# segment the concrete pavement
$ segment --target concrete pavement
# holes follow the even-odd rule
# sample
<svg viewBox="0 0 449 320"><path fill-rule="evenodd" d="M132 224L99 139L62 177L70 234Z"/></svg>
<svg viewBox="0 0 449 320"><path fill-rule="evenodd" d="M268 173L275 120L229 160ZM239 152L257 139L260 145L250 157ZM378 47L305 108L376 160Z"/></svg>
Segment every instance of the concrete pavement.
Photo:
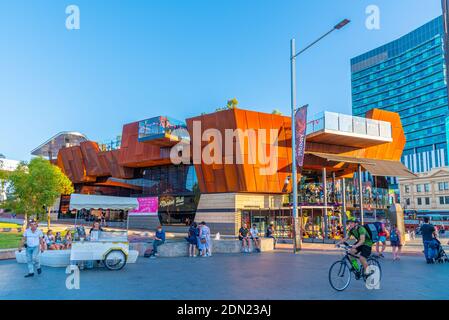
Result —
<svg viewBox="0 0 449 320"><path fill-rule="evenodd" d="M362 282L354 280L345 292L339 293L332 290L328 282L328 271L331 264L341 256L333 252L305 251L297 256L287 253L272 253L245 255L218 255L208 258L139 259L138 264L126 266L122 271L112 272L104 269L86 270L81 271L80 290L69 290L65 288L66 275L64 269L44 268L42 275L29 279L22 278L26 271L26 266L17 264L13 261L0 261L0 299L163 299L191 299L195 300L214 299L258 299L271 300L316 299L335 300L360 299L365 300L388 299L449 299L449 264L441 265L427 265L422 257L404 257L398 262L393 262L389 256L382 261L383 275L381 290L368 291Z"/></svg>

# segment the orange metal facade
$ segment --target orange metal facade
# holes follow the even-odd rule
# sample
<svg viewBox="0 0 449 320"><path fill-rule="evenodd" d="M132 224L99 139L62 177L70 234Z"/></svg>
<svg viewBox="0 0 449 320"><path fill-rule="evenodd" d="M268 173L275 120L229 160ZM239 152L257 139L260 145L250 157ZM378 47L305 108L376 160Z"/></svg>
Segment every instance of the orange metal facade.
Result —
<svg viewBox="0 0 449 320"><path fill-rule="evenodd" d="M187 119L187 125L191 138L193 138L193 124L195 120L201 123L201 135L208 129L218 129L225 138L225 129L238 129L242 130L253 129L258 135L261 129L266 129L266 141L269 141L270 129L276 129L278 133L278 142L277 171L271 175L261 175L259 170L266 166L259 161L258 157L252 154L253 146L249 146L246 138L242 149L245 156L245 164L226 164L224 138L222 148L223 159L222 164L195 164L195 168L201 193L254 193L279 194L291 192L291 184L285 184L286 179L291 175L291 161L292 157L291 142L291 118L287 117L239 109L232 109ZM134 122L123 127L121 148L117 150L101 152L97 143L91 141L83 142L79 146L61 149L58 155L57 164L74 183L105 183L98 178L113 177L123 179L133 178L133 168L139 168L171 164L169 156L169 149L156 142L138 142L138 136L139 122ZM323 144L311 142L306 143L306 152L329 153L359 158L378 159L399 161L405 144L405 138L400 119L399 114L376 109L367 113L366 118L387 121L392 124L393 142L362 148L358 148L335 144ZM325 167L341 176L352 174L355 170L355 166L329 162L306 154L304 169L318 170ZM251 155L255 160L255 164L248 164L248 159ZM204 140L201 145L202 152L209 143ZM234 140L234 151L236 145ZM267 156L269 150L267 145Z"/></svg>

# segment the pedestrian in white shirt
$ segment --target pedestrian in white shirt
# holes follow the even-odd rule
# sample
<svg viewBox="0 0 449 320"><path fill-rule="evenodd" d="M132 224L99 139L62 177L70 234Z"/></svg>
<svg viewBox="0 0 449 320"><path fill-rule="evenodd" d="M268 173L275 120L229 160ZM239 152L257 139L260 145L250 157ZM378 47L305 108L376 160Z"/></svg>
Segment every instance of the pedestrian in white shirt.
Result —
<svg viewBox="0 0 449 320"><path fill-rule="evenodd" d="M256 224L253 224L252 228L250 230L250 235L252 240L253 240L255 247L255 251L257 252L261 252L260 247L260 240L259 235L258 237L259 232L257 228Z"/></svg>
<svg viewBox="0 0 449 320"><path fill-rule="evenodd" d="M31 221L29 225L31 226L24 232L22 240L20 244L19 253L25 245L28 269L28 274L24 277L34 277L34 268L36 268L37 273L41 274L42 270L40 264L40 252L43 251L44 240L44 236L42 231L38 229L38 225L36 221Z"/></svg>

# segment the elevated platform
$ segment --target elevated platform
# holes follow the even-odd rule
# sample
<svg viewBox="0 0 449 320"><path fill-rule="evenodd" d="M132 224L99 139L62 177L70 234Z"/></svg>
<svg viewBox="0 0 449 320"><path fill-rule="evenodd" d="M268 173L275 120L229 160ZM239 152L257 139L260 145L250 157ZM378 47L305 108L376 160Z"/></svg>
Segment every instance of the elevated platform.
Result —
<svg viewBox="0 0 449 320"><path fill-rule="evenodd" d="M307 123L307 142L312 142L325 144L336 145L358 148L364 148L393 142L391 122L389 122L352 116L329 112L325 112L316 116L314 120Z"/></svg>

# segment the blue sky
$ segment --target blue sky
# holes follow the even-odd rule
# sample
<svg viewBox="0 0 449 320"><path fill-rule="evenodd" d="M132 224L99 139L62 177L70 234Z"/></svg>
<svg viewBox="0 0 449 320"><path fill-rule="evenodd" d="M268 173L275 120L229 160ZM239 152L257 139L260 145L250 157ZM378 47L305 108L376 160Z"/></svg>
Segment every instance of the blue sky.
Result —
<svg viewBox="0 0 449 320"><path fill-rule="evenodd" d="M71 130L83 132L92 140L102 141L110 139L121 133L123 124L159 115L168 115L180 119L211 111L226 104L227 99L237 97L241 108L270 112L276 108L288 115L290 99L289 40L295 36L298 50L325 32L344 17L351 19L352 23L342 31L333 34L298 60L298 104L309 104L311 114L324 110L351 113L350 58L395 39L441 14L440 0L323 0L319 1L303 0L121 0L34 0L0 0L0 37L3 43L0 55L0 152L12 159L29 160L31 150L59 131ZM72 3L78 5L81 13L81 30L69 31L65 28L65 8ZM372 4L379 6L381 14L381 30L365 29L365 8Z"/></svg>

